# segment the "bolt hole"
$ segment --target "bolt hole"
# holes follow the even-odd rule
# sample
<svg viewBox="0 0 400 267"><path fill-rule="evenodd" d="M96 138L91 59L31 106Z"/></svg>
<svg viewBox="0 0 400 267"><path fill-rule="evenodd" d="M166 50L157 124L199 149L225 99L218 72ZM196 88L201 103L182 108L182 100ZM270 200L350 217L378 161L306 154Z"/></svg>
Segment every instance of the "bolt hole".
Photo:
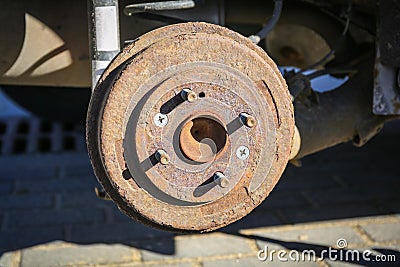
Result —
<svg viewBox="0 0 400 267"><path fill-rule="evenodd" d="M205 93L204 92L200 92L199 95L200 98L204 98L205 97Z"/></svg>
<svg viewBox="0 0 400 267"><path fill-rule="evenodd" d="M206 117L198 117L187 123L180 132L180 146L182 153L189 159L198 162L207 162L214 159L227 145L227 134L224 127L217 121Z"/></svg>

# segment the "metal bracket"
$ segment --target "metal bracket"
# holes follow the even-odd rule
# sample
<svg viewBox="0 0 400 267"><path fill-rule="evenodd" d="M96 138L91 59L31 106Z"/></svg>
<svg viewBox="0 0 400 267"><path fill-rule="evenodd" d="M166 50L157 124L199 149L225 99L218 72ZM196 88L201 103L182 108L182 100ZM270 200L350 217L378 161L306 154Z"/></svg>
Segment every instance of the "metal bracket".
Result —
<svg viewBox="0 0 400 267"><path fill-rule="evenodd" d="M119 17L118 0L89 0L88 6L89 8L89 25L91 61L92 69L92 89L94 89L100 77L110 62L120 51L120 37L119 28L120 30Z"/></svg>
<svg viewBox="0 0 400 267"><path fill-rule="evenodd" d="M151 2L147 3L143 3L127 5L124 9L124 13L129 16L136 13L149 12L165 11L172 10L177 10L193 8L195 7L195 1L191 0L177 0L175 1Z"/></svg>
<svg viewBox="0 0 400 267"><path fill-rule="evenodd" d="M377 115L393 115L400 114L400 89L397 84L398 76L398 71L394 67L383 65L380 60L379 48L378 48L375 66L374 92L373 99L373 113Z"/></svg>

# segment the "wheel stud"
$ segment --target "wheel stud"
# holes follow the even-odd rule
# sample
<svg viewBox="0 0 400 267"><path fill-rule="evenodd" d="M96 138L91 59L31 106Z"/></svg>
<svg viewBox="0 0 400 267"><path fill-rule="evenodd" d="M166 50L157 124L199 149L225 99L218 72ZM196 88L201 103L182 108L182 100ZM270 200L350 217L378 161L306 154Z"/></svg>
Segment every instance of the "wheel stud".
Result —
<svg viewBox="0 0 400 267"><path fill-rule="evenodd" d="M257 123L255 118L247 113L241 113L239 116L241 120L244 125L250 128L253 128L256 124Z"/></svg>
<svg viewBox="0 0 400 267"><path fill-rule="evenodd" d="M181 91L181 96L184 100L189 102L191 103L197 100L197 96L195 92L194 93L191 89L187 88L186 88Z"/></svg>
<svg viewBox="0 0 400 267"><path fill-rule="evenodd" d="M214 181L218 184L219 184L220 187L225 188L229 185L229 181L227 177L221 172L216 172L213 176Z"/></svg>
<svg viewBox="0 0 400 267"><path fill-rule="evenodd" d="M163 165L168 165L170 161L170 159L168 155L165 151L160 149L161 150L157 150L155 154L156 159Z"/></svg>

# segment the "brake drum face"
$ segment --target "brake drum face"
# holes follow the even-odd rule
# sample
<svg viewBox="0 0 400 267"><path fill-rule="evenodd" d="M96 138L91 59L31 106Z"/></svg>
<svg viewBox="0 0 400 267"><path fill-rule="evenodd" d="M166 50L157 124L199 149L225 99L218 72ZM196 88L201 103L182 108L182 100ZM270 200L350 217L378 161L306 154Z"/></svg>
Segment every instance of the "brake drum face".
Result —
<svg viewBox="0 0 400 267"><path fill-rule="evenodd" d="M87 138L89 152L97 176L108 194L127 215L140 221L164 229L190 231L211 231L233 222L245 216L265 199L279 179L288 161L294 130L293 108L286 85L274 62L263 51L246 38L223 27L204 23L186 23L161 28L146 34L125 48L114 60L106 70L93 94L88 113Z"/></svg>

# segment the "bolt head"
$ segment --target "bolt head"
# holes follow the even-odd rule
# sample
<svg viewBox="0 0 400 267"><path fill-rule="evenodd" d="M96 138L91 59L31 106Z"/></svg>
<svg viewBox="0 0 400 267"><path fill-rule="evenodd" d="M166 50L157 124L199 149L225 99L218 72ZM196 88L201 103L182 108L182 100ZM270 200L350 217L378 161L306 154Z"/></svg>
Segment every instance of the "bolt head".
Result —
<svg viewBox="0 0 400 267"><path fill-rule="evenodd" d="M160 164L164 165L168 165L170 161L170 159L167 153L163 150L157 150L155 154L156 159L160 162Z"/></svg>
<svg viewBox="0 0 400 267"><path fill-rule="evenodd" d="M229 181L225 176L223 179L222 177L219 181L219 185L223 188L225 188L229 186Z"/></svg>
<svg viewBox="0 0 400 267"><path fill-rule="evenodd" d="M182 90L181 95L183 99L191 103L197 100L197 94L190 89L188 88L186 88Z"/></svg>
<svg viewBox="0 0 400 267"><path fill-rule="evenodd" d="M187 101L190 102L195 102L193 101L197 100L197 96L194 92L190 92L187 97Z"/></svg>
<svg viewBox="0 0 400 267"><path fill-rule="evenodd" d="M256 125L256 121L254 117L250 116L246 119L246 126L250 128L252 128Z"/></svg>
<svg viewBox="0 0 400 267"><path fill-rule="evenodd" d="M243 124L248 127L251 128L253 128L257 123L256 119L252 116L246 113L241 113L240 116L240 118Z"/></svg>
<svg viewBox="0 0 400 267"><path fill-rule="evenodd" d="M167 156L161 156L160 159L160 163L163 165L168 165L169 163L169 157Z"/></svg>

